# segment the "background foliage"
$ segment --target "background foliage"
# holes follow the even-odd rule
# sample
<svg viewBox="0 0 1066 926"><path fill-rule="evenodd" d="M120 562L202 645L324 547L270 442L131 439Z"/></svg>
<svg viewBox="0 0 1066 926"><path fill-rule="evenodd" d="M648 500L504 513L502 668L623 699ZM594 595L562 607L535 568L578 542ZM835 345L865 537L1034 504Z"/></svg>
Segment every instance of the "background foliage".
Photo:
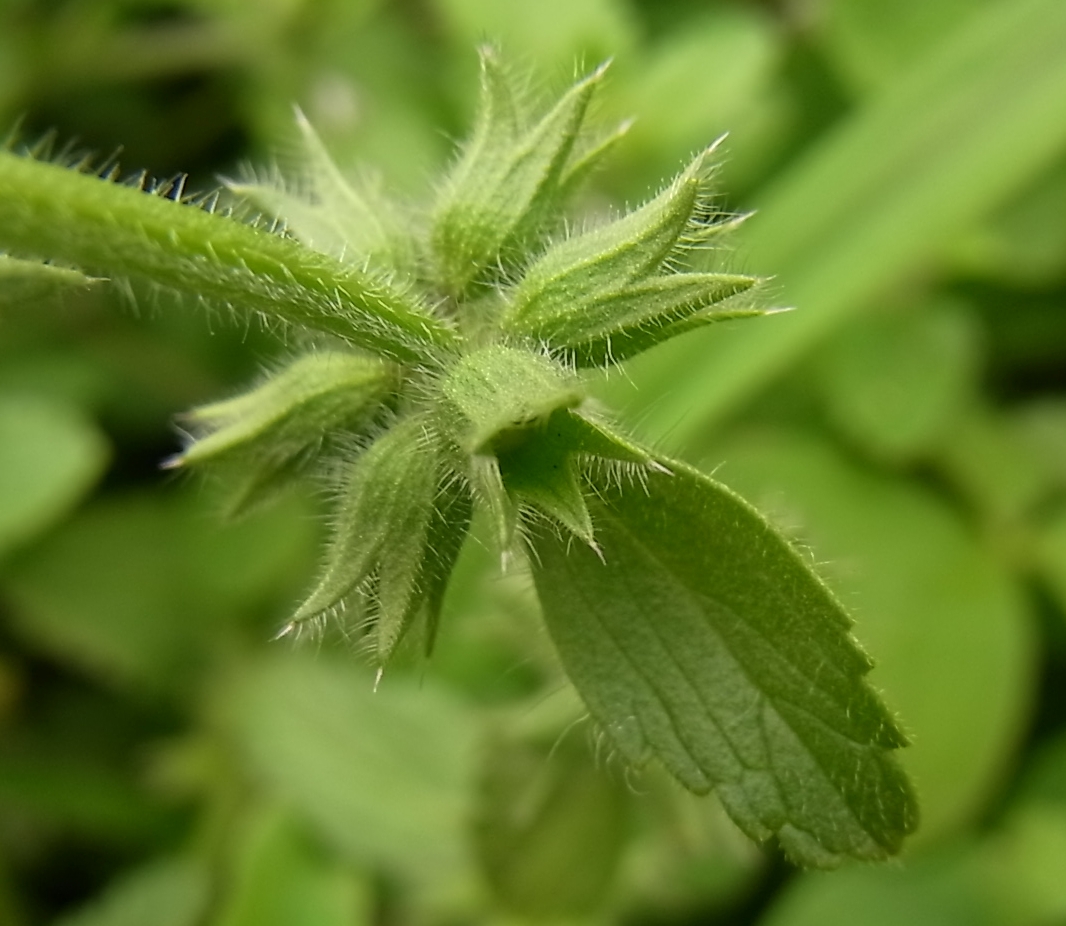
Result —
<svg viewBox="0 0 1066 926"><path fill-rule="evenodd" d="M693 335L648 354L600 392L662 448L705 466L771 514L810 551L858 618L858 636L879 660L872 678L914 739L902 757L922 796L923 824L900 865L799 875L737 834L714 801L687 796L654 772L632 773L601 749L560 673L523 575L499 576L483 545L468 545L446 604L445 627L434 661L391 670L375 694L370 673L343 638L299 649L268 641L314 571L319 499L305 492L226 525L211 485L160 475L158 462L179 448L173 415L237 389L286 349L266 334L168 304L126 303L103 288L22 275L12 262L0 283L0 918L19 924L332 924L528 921L808 924L862 923L1044 924L1066 917L1066 308L1066 6L1055 0L814 0L803 2L376 0L7 0L0 4L0 122L34 138L49 130L103 156L122 144L125 168L190 173L190 188L208 189L243 160L284 165L296 101L342 161L378 168L393 188L418 190L468 123L476 78L475 44L487 35L563 87L575 64L615 57L599 118L639 117L610 167L596 178L590 208L640 200L694 150L730 130L721 183L726 207L759 210L738 236L737 269L778 274L776 298L800 311Z"/></svg>

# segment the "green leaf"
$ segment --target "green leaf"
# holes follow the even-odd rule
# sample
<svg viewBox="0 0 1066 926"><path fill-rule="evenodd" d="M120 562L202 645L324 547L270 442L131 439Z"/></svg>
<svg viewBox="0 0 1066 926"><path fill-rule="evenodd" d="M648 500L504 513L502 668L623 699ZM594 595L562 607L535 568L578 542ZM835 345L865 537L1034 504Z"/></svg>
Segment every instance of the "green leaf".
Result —
<svg viewBox="0 0 1066 926"><path fill-rule="evenodd" d="M301 624L336 609L347 597L373 578L379 569L386 568L393 582L399 582L410 595L423 558L423 550L434 508L441 464L435 446L427 436L425 421L412 417L384 434L354 460L340 504L323 574L316 586L281 633L296 631ZM401 613L407 611L405 603L400 606Z"/></svg>
<svg viewBox="0 0 1066 926"><path fill-rule="evenodd" d="M561 739L549 748L494 735L486 748L472 834L481 864L498 899L507 909L533 917L562 917L592 913L601 905L613 879L626 837L629 796L620 778L597 766L582 740L571 737Z"/></svg>
<svg viewBox="0 0 1066 926"><path fill-rule="evenodd" d="M288 926L298 923L302 926L353 926L371 922L369 891L352 870L316 847L287 814L276 807L268 807L257 811L239 832L238 853L229 878L224 880L225 888L217 917L212 919L213 926Z"/></svg>
<svg viewBox="0 0 1066 926"><path fill-rule="evenodd" d="M373 626L374 657L383 666L417 617L425 620L424 646L432 650L441 605L450 574L471 524L473 501L468 485L445 465L435 436L424 420L414 417L394 426L353 462L339 508L325 567L319 583L282 629L281 635L298 632L304 624L352 605L367 627Z"/></svg>
<svg viewBox="0 0 1066 926"><path fill-rule="evenodd" d="M284 221L286 230L307 246L349 262L358 263L368 260L386 267L407 266L411 261L400 242L394 220L398 207L376 192L350 181L340 170L305 115L297 109L296 119L301 138L301 159L296 179L287 184L275 175L263 181L227 181L227 186L232 192Z"/></svg>
<svg viewBox="0 0 1066 926"><path fill-rule="evenodd" d="M924 485L865 468L825 441L787 428L745 430L714 448L714 461L724 461L716 476L780 517L825 563L845 601L854 602L859 634L878 659L877 680L892 708L904 718L914 743L899 758L922 797L922 826L912 841L913 848L940 840L983 818L1014 764L1019 730L1028 728L1034 683L1035 633L1023 590L993 547L1014 540L1010 533L975 537L973 527L956 507Z"/></svg>
<svg viewBox="0 0 1066 926"><path fill-rule="evenodd" d="M917 61L962 22L974 9L987 4L989 0L898 0L889 7L874 0L830 0L822 12L822 43L828 56L842 74L857 90L867 93L891 82L907 72Z"/></svg>
<svg viewBox="0 0 1066 926"><path fill-rule="evenodd" d="M511 452L500 454L499 463L503 485L519 502L530 505L557 522L586 543L593 544L593 527L584 498L580 475L570 447L562 441L552 439L551 432L547 429L535 432L531 439Z"/></svg>
<svg viewBox="0 0 1066 926"><path fill-rule="evenodd" d="M252 778L281 800L329 844L353 862L401 873L421 883L439 881L453 887L469 866L464 834L473 783L474 718L430 679L416 681L387 675L375 692L372 677L349 658L321 654L277 654L245 668L214 701Z"/></svg>
<svg viewBox="0 0 1066 926"><path fill-rule="evenodd" d="M203 922L209 907L211 882L204 867L191 860L176 859L155 862L126 873L108 888L101 896L78 911L55 922L55 926L141 926L147 922L157 926L195 926Z"/></svg>
<svg viewBox="0 0 1066 926"><path fill-rule="evenodd" d="M817 364L828 410L836 424L873 456L895 463L907 462L930 453L944 439L977 389L979 354L977 323L966 306L948 301L923 304L910 313L873 315L846 327L823 351Z"/></svg>
<svg viewBox="0 0 1066 926"><path fill-rule="evenodd" d="M189 683L211 648L233 642L233 625L257 621L253 634L260 641L270 633L270 621L263 618L276 614L279 602L291 599L311 561L308 509L298 504L271 507L220 529L213 505L200 495L150 496L128 493L97 501L11 561L4 571L4 594L10 613L10 624L31 647L108 685L158 692Z"/></svg>
<svg viewBox="0 0 1066 926"><path fill-rule="evenodd" d="M586 308L657 272L670 255L677 256L679 240L686 231L701 231L691 224L698 207L707 195L707 151L701 153L668 187L644 206L600 227L556 243L528 268L512 295L502 326L515 334L535 339L547 337L565 344L574 336L568 335L569 327L581 324ZM597 316L592 326L597 330L604 324ZM599 316L610 309L600 308Z"/></svg>
<svg viewBox="0 0 1066 926"><path fill-rule="evenodd" d="M631 762L656 756L685 786L700 793L714 789L731 816L750 837L761 840L775 835L791 858L804 865L833 866L846 857L877 859L896 852L918 820L914 796L889 751L906 743L901 731L863 679L871 664L849 633L850 621L832 595L784 539L735 494L683 464L669 462L673 474L648 471L641 481L599 486L599 497L590 505L603 558L542 529L533 539L533 572L549 631L570 677L608 736Z"/></svg>
<svg viewBox="0 0 1066 926"><path fill-rule="evenodd" d="M109 453L106 441L102 434L76 410L60 403L33 396L1 395L0 400L0 556L44 530L61 517L90 490L104 469Z"/></svg>
<svg viewBox="0 0 1066 926"><path fill-rule="evenodd" d="M755 277L713 273L683 273L654 278L607 297L588 307L591 311L604 310L602 315L615 317L595 330L586 329L587 335L560 345L578 368L620 363L688 331L726 320L754 317L767 313L739 297L758 285L760 280ZM548 341L554 346L557 342L549 336Z"/></svg>
<svg viewBox="0 0 1066 926"><path fill-rule="evenodd" d="M757 215L738 244L752 266L772 268L784 300L799 310L741 330L703 332L644 355L629 371L631 382L613 381L614 404L649 410L648 427L669 446L681 447L701 439L709 427L774 380L847 318L861 311L890 284L927 271L957 233L1007 199L1017 188L1050 166L1066 148L1066 121L1060 118L1066 104L1066 6L1058 0L1000 0L976 12L901 77L839 124L759 195Z"/></svg>
<svg viewBox="0 0 1066 926"><path fill-rule="evenodd" d="M167 462L168 467L222 464L239 482L237 494L230 506L233 513L246 509L255 500L286 483L310 464L336 434L357 435L372 427L385 399L397 387L397 368L376 358L336 351L317 351L300 357L254 389L239 396L193 409L181 418L198 435L181 454Z"/></svg>
<svg viewBox="0 0 1066 926"><path fill-rule="evenodd" d="M486 35L497 37L505 49L522 60L535 61L559 70L571 69L575 60L601 60L605 57L629 49L637 40L638 26L630 8L613 0L583 0L579 4L566 0L544 0L536 5L516 4L501 4L495 0L434 0L434 11L446 26L454 48L465 48L483 40Z"/></svg>
<svg viewBox="0 0 1066 926"><path fill-rule="evenodd" d="M1066 506L1060 505L1041 530L1037 542L1036 554L1037 566L1045 583L1057 602L1061 614L1066 615Z"/></svg>
<svg viewBox="0 0 1066 926"><path fill-rule="evenodd" d="M431 519L423 546L420 570L416 578L418 593L415 599L416 606L424 614L425 624L424 644L426 653L432 653L445 593L471 524L473 513L473 499L467 487L457 479L446 479L439 487ZM405 624L410 622L412 616L404 615Z"/></svg>

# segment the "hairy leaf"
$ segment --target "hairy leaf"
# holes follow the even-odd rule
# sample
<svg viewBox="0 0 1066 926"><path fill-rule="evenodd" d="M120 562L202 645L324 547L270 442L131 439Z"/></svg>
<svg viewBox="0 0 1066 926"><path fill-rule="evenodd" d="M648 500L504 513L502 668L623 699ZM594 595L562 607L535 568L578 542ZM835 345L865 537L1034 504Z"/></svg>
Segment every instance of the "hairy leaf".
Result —
<svg viewBox="0 0 1066 926"><path fill-rule="evenodd" d="M533 535L534 575L548 627L568 673L594 715L623 754L634 762L654 754L685 786L698 793L714 789L736 823L755 840L776 837L790 857L803 864L830 868L846 857L877 859L897 851L903 836L916 826L916 805L907 780L888 753L906 742L890 715L862 679L872 665L849 633L850 621L832 595L784 539L738 496L684 464L670 461L671 474L651 470L641 482L602 485L590 505L601 555L542 529Z"/></svg>

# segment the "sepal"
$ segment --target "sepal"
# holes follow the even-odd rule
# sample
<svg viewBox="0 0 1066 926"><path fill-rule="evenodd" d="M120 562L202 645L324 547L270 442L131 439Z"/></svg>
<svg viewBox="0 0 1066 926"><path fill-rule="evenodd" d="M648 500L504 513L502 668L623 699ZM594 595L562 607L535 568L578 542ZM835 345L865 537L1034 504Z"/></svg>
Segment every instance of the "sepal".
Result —
<svg viewBox="0 0 1066 926"><path fill-rule="evenodd" d="M282 218L286 231L303 244L342 260L365 262L392 270L414 268L414 254L395 218L398 208L368 184L358 185L342 173L306 117L297 108L296 120L300 135L301 172L296 182L286 182L278 176L226 182L228 189L268 214Z"/></svg>
<svg viewBox="0 0 1066 926"><path fill-rule="evenodd" d="M366 588L373 604L373 582L380 583L379 568L387 562L386 582L391 583L390 602L404 599L395 587L417 575L433 513L441 464L437 446L421 418L410 418L392 427L354 460L340 501L324 570L317 586L296 611L289 626L295 627L338 609L353 592Z"/></svg>
<svg viewBox="0 0 1066 926"><path fill-rule="evenodd" d="M508 453L501 454L499 462L502 481L508 492L519 504L528 506L554 521L588 545L594 545L592 520L584 497L584 489L578 463L565 441L552 440L547 431L538 432L535 437Z"/></svg>
<svg viewBox="0 0 1066 926"><path fill-rule="evenodd" d="M456 446L462 454L482 455L491 454L524 440L528 429L544 422L557 409L575 407L585 395L572 373L547 356L520 349L497 345L475 351L460 360L444 377L440 385L439 410Z"/></svg>
<svg viewBox="0 0 1066 926"><path fill-rule="evenodd" d="M705 166L707 152L703 152L660 194L640 208L602 226L556 243L529 267L512 294L511 303L501 323L504 329L517 335L536 338L540 332L562 327L570 320L583 314L588 306L658 272L669 260L679 257L686 246L684 237L707 192L708 173Z"/></svg>
<svg viewBox="0 0 1066 926"><path fill-rule="evenodd" d="M301 356L255 389L233 398L199 407L184 415L182 421L197 436L182 453L163 464L168 468L217 464L241 476L231 506L234 514L297 475L331 435L341 432L355 435L372 426L397 381L396 368L389 363L357 354L335 351L320 351Z"/></svg>
<svg viewBox="0 0 1066 926"><path fill-rule="evenodd" d="M444 291L458 298L491 266L498 265L509 245L535 233L544 219L558 205L564 186L561 182L591 98L604 73L603 66L578 82L538 121L530 121L524 102L499 62L494 48L483 49L481 74L482 92L477 127L463 154L442 186L434 212L431 242L438 269L439 282Z"/></svg>

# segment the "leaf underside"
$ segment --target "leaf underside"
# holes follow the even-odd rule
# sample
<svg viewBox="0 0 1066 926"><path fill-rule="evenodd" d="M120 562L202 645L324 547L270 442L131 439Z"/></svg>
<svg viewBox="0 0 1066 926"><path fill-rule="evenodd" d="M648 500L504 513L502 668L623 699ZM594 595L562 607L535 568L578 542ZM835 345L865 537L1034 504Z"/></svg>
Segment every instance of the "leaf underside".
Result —
<svg viewBox="0 0 1066 926"><path fill-rule="evenodd" d="M831 594L789 545L753 509L726 488L682 464L668 462L673 474L649 471L643 481L599 486L590 506L600 554L544 528L533 533L534 577L548 627L566 669L592 713L627 760L640 763L654 754L684 786L700 794L714 789L734 821L754 840L775 837L792 860L807 866L833 867L845 857L880 859L895 852L918 820L914 796L890 752L907 741L863 677L872 665L850 635L848 618Z"/></svg>

